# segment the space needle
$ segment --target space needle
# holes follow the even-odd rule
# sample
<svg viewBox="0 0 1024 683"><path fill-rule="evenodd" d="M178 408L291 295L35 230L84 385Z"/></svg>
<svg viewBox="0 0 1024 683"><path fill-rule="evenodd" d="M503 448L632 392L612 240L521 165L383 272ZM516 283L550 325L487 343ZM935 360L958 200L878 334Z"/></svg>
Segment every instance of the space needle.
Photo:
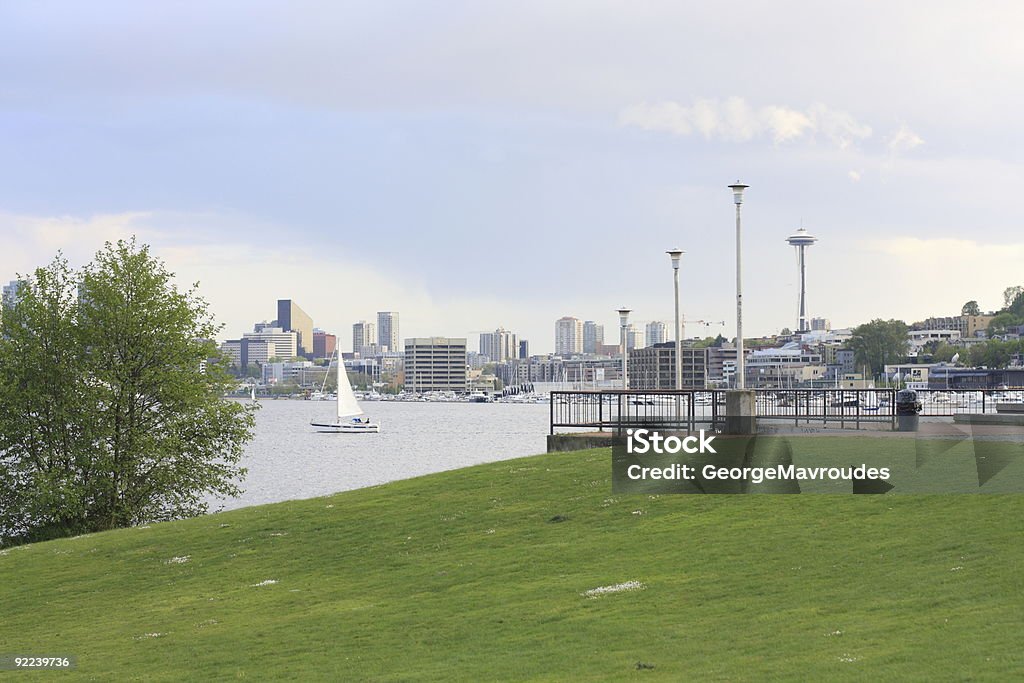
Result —
<svg viewBox="0 0 1024 683"><path fill-rule="evenodd" d="M798 326L798 333L808 332L806 314L806 248L813 245L818 239L810 234L802 227L787 238L786 242L797 249L799 276Z"/></svg>

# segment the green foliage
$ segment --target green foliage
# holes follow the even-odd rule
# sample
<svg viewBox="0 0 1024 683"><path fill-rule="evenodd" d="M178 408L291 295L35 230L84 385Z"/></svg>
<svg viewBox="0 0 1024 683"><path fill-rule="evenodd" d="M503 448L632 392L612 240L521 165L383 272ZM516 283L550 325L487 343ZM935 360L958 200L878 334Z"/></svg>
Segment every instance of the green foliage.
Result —
<svg viewBox="0 0 1024 683"><path fill-rule="evenodd" d="M1004 291L1003 295L1004 299L1004 309L1011 309L1021 298L1024 293L1024 286L1018 285L1007 287ZM1024 306L1024 301L1021 301L1021 305Z"/></svg>
<svg viewBox="0 0 1024 683"><path fill-rule="evenodd" d="M872 376L882 373L886 364L901 362L905 359L908 347L906 324L902 321L877 319L854 328L849 344L855 355L855 361L858 368L867 366Z"/></svg>
<svg viewBox="0 0 1024 683"><path fill-rule="evenodd" d="M252 408L221 398L236 386L219 359L212 338L218 330L195 288L179 293L164 265L133 241L106 245L90 265L75 273L61 256L25 280L16 304L4 311L0 359L0 539L32 540L189 516L206 511L205 494L236 495L243 470L237 466L253 426Z"/></svg>
<svg viewBox="0 0 1024 683"><path fill-rule="evenodd" d="M976 300L972 300L965 303L962 308L961 314L967 316L977 316L981 314L980 306Z"/></svg>
<svg viewBox="0 0 1024 683"><path fill-rule="evenodd" d="M967 353L966 363L973 367L1004 368L1008 366L1015 354L1024 353L1024 340L1012 340L1008 341L994 340L989 340L984 343L973 345Z"/></svg>

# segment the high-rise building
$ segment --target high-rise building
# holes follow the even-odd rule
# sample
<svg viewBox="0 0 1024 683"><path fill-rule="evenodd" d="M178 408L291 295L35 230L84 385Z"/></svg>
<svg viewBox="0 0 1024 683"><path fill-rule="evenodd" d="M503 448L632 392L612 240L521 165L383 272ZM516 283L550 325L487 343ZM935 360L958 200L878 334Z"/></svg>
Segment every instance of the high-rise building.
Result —
<svg viewBox="0 0 1024 683"><path fill-rule="evenodd" d="M829 331L831 328L829 320L821 317L816 317L810 319L810 329L813 331Z"/></svg>
<svg viewBox="0 0 1024 683"><path fill-rule="evenodd" d="M604 343L604 326L592 321L585 321L583 327L583 353L592 354L598 354Z"/></svg>
<svg viewBox="0 0 1024 683"><path fill-rule="evenodd" d="M518 358L523 359L529 359L529 344L528 340L522 339L519 341Z"/></svg>
<svg viewBox="0 0 1024 683"><path fill-rule="evenodd" d="M311 358L313 357L313 322L310 316L303 311L299 306L289 299L278 300L278 309L277 326L286 332L295 332L297 336L297 351L295 355Z"/></svg>
<svg viewBox="0 0 1024 683"><path fill-rule="evenodd" d="M353 352L361 355L366 355L366 352L376 348L378 343L377 328L376 324L372 322L362 321L353 324L352 343Z"/></svg>
<svg viewBox="0 0 1024 683"><path fill-rule="evenodd" d="M397 351L399 348L399 316L398 312L385 311L377 313L377 342L382 351Z"/></svg>
<svg viewBox="0 0 1024 683"><path fill-rule="evenodd" d="M499 327L494 333L481 333L479 337L479 353L487 358L492 362L501 362L516 357L518 353L518 343L516 334Z"/></svg>
<svg viewBox="0 0 1024 683"><path fill-rule="evenodd" d="M570 356L583 353L583 322L576 317L566 316L556 321L555 338L555 355Z"/></svg>
<svg viewBox="0 0 1024 683"><path fill-rule="evenodd" d="M21 285L21 281L17 280L13 280L3 286L2 293L2 307L13 307L17 302L19 298L19 292Z"/></svg>
<svg viewBox="0 0 1024 683"><path fill-rule="evenodd" d="M651 321L646 326L646 346L652 346L666 342L666 326L664 322L658 321Z"/></svg>
<svg viewBox="0 0 1024 683"><path fill-rule="evenodd" d="M446 391L465 392L467 387L467 344L465 338L430 337L406 339L404 365L406 390L415 393L422 393L430 391Z"/></svg>
<svg viewBox="0 0 1024 683"><path fill-rule="evenodd" d="M322 330L314 329L313 334L313 357L317 359L328 358L332 357L337 347L337 339L336 335L328 333Z"/></svg>

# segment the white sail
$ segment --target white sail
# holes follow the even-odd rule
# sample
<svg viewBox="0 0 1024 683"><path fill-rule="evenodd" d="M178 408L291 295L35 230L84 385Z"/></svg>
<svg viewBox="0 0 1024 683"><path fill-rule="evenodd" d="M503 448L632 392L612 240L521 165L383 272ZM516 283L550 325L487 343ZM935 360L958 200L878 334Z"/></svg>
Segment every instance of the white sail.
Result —
<svg viewBox="0 0 1024 683"><path fill-rule="evenodd" d="M337 391L337 414L339 418L361 415L363 411L357 401L348 379L340 352L338 355L337 382L338 386Z"/></svg>

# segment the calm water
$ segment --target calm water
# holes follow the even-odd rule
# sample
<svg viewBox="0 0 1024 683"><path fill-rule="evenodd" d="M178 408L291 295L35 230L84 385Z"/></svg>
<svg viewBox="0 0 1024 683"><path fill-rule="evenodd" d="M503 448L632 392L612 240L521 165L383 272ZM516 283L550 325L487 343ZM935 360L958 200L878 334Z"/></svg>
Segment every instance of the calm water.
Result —
<svg viewBox="0 0 1024 683"><path fill-rule="evenodd" d="M210 502L211 511L317 496L482 463L545 452L549 413L548 405L369 402L363 405L368 415L383 426L380 434L338 434L317 432L308 424L312 418L329 419L335 408L334 401L263 400L256 417L255 437L249 444L241 464L249 469L243 485L244 493L238 498Z"/></svg>

